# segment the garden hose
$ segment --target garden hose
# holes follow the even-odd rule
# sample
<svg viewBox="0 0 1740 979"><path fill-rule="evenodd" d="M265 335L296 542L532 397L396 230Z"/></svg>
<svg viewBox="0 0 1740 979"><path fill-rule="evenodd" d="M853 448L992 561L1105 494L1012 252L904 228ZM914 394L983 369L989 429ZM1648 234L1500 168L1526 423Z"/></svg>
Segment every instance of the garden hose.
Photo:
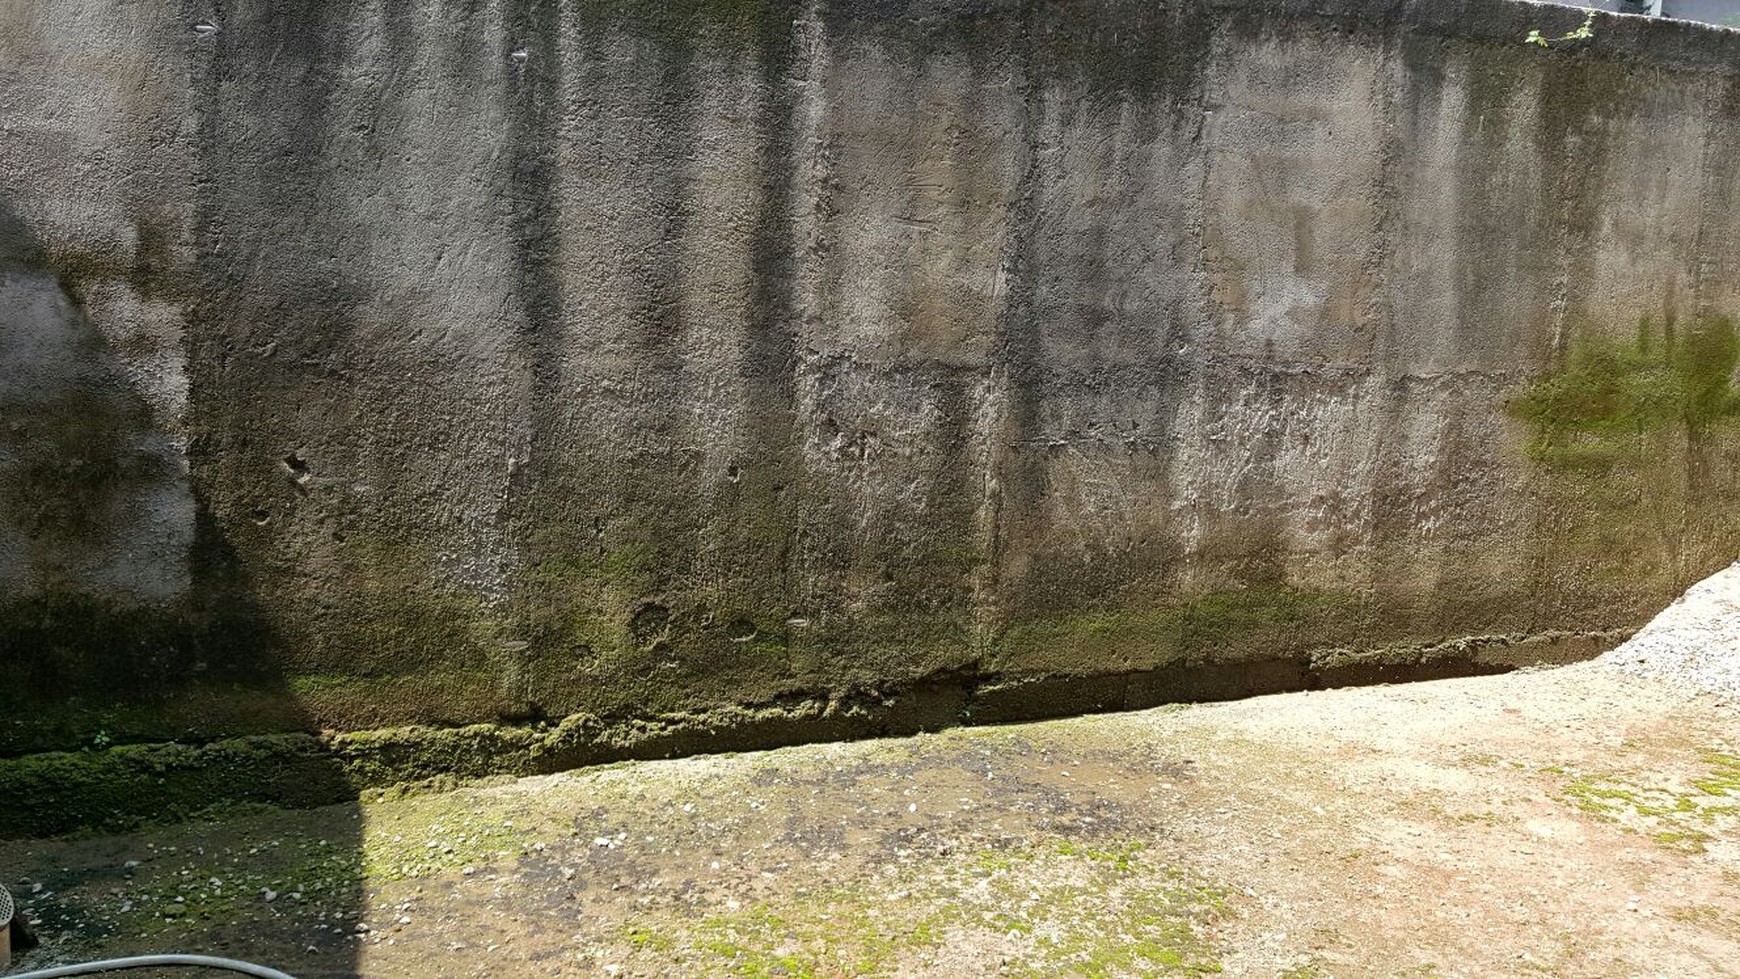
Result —
<svg viewBox="0 0 1740 979"><path fill-rule="evenodd" d="M137 956L50 968L8 975L4 979L55 979L59 977L77 976L139 968L174 966L214 969L267 979L295 979L286 973L266 967L236 960L200 955L174 954Z"/></svg>
<svg viewBox="0 0 1740 979"><path fill-rule="evenodd" d="M285 973L271 968L237 960L208 956L184 954L159 954L128 957L7 974L3 979L50 979L152 967L184 967L213 969L266 979L295 979ZM0 885L0 930L10 930L31 940L35 937L22 929L24 922L17 914L16 904L6 888ZM22 948L35 946L34 939L17 946ZM0 972L6 968L4 956L0 956Z"/></svg>

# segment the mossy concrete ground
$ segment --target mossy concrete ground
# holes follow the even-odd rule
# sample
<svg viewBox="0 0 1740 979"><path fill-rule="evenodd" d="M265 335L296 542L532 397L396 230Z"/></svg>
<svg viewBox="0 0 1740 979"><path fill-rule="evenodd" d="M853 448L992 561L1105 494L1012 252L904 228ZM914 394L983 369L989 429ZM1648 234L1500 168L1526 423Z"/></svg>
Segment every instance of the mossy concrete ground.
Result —
<svg viewBox="0 0 1740 979"><path fill-rule="evenodd" d="M358 803L299 811L265 809L125 835L0 844L0 867L48 939L28 964L170 947L244 954L305 975L1088 976L1227 975L1307 977L1735 975L1740 952L1740 710L1709 698L1689 698L1594 663L1543 671L1321 692L744 754L620 764L566 774L475 782L450 791L369 790Z"/></svg>

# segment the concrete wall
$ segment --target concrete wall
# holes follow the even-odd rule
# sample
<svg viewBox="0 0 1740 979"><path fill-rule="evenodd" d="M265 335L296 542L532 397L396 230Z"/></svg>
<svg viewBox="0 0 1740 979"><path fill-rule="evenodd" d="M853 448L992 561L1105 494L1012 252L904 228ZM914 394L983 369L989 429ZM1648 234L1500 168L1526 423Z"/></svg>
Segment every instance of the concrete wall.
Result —
<svg viewBox="0 0 1740 979"><path fill-rule="evenodd" d="M856 704L929 682L1049 691L1023 710L1056 709L1081 689L1098 705L1297 681L1339 666L1461 657L1524 640L1586 652L1733 558L1740 539L1731 313L1740 310L1740 39L1692 25L1603 16L1590 43L1542 52L1519 38L1575 12L1500 2L746 0L133 3L25 0L0 13L0 622L4 752L104 741L595 714L610 718L818 698Z"/></svg>

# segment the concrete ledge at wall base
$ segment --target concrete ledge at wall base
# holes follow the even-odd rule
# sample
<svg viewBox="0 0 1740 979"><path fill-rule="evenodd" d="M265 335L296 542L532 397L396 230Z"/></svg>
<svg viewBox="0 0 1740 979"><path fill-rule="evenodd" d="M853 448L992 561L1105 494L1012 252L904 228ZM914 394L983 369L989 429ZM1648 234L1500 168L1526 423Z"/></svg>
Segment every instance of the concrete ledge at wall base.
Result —
<svg viewBox="0 0 1740 979"><path fill-rule="evenodd" d="M0 820L0 839L41 837L80 831L118 832L146 825L212 816L250 805L307 808L355 799L364 791L392 788L439 789L477 778L545 774L616 761L772 748L802 743L900 736L964 725L1005 723L1089 712L1143 709L1170 703L1213 701L1298 690L1498 673L1537 664L1562 664L1591 658L1624 641L1628 632L1602 632L1483 637L1362 651L1322 650L1302 656L1261 662L1180 664L1161 670L1094 676L945 674L899 689L840 699L813 698L705 712L616 719L578 713L553 724L526 726L483 724L452 728L404 727L322 736L304 733L249 736L196 745L172 743L127 745L100 750L40 753L0 760L0 798L21 801Z"/></svg>

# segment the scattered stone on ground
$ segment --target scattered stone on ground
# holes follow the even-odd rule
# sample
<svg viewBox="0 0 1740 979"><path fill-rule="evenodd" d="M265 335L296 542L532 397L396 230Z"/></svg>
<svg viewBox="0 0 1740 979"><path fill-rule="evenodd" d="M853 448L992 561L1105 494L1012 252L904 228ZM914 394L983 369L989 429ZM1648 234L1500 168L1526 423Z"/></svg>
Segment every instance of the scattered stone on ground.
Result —
<svg viewBox="0 0 1740 979"><path fill-rule="evenodd" d="M0 844L0 867L46 943L19 965L34 966L119 954L178 949L246 957L304 976L1168 976L1740 976L1740 711L1597 663L1506 676L1321 692L859 743L625 765L423 795L371 794L359 804L296 813L268 810L123 836Z"/></svg>
<svg viewBox="0 0 1740 979"><path fill-rule="evenodd" d="M1603 661L1633 674L1657 678L1672 684L1740 699L1740 562L1697 583L1628 641L1605 654Z"/></svg>

